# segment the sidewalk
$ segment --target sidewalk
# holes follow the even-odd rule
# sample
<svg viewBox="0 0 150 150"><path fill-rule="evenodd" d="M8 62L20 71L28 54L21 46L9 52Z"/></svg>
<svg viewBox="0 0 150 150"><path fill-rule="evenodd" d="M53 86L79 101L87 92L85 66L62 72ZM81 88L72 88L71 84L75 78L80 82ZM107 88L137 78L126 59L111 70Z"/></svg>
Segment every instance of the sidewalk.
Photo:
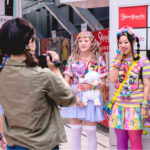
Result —
<svg viewBox="0 0 150 150"><path fill-rule="evenodd" d="M98 129L97 130L96 134L97 136L97 144L98 142L97 146L97 150L107 150L111 149L109 147L109 137L107 133L105 133L102 131ZM71 128L69 124L67 123L65 123L65 129L67 136L67 141L69 142L61 144L60 146L60 150L71 150L71 145L70 141L71 137ZM83 126L81 141L81 149L83 150L87 150L88 148L87 149L87 144L88 144L84 128Z"/></svg>

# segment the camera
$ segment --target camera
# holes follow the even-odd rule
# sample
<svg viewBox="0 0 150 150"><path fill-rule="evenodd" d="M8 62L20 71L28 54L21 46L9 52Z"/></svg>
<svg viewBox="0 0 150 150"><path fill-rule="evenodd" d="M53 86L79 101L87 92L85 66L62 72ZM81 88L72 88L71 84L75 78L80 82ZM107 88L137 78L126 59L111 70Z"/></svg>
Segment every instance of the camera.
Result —
<svg viewBox="0 0 150 150"><path fill-rule="evenodd" d="M41 54L43 55L39 55L35 57L37 58L39 63L37 64L41 67L44 68L48 68L47 63L46 57L48 56L51 62L55 64L54 65L57 67L60 67L61 63L59 60L53 61L52 60L52 56L49 54L45 55L47 54Z"/></svg>

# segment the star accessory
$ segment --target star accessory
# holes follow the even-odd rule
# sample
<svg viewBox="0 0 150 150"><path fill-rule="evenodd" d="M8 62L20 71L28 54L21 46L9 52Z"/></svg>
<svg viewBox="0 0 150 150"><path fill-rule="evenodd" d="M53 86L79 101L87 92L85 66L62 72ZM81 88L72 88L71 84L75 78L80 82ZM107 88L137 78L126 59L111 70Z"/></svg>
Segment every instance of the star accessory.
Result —
<svg viewBox="0 0 150 150"><path fill-rule="evenodd" d="M91 32L87 31L82 31L84 32L80 32L77 37L77 40L81 39L79 38L84 38L88 37L90 40L91 41L95 40L94 36Z"/></svg>
<svg viewBox="0 0 150 150"><path fill-rule="evenodd" d="M130 26L125 26L121 28L120 28L117 33L117 36L122 36L123 35L127 36L127 34L131 35L135 40L136 36L135 33L133 29L134 28L128 27Z"/></svg>

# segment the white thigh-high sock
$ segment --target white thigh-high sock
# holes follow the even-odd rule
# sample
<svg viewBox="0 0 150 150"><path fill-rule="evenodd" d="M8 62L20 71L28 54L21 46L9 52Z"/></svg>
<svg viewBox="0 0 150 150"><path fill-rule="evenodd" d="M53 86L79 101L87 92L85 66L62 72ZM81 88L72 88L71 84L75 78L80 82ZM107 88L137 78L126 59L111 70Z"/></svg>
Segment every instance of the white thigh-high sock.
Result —
<svg viewBox="0 0 150 150"><path fill-rule="evenodd" d="M88 150L97 150L97 143L96 130L96 126L85 126L86 133L88 141Z"/></svg>
<svg viewBox="0 0 150 150"><path fill-rule="evenodd" d="M81 150L81 139L82 125L71 125L71 135L72 133L71 138L71 146L72 150Z"/></svg>

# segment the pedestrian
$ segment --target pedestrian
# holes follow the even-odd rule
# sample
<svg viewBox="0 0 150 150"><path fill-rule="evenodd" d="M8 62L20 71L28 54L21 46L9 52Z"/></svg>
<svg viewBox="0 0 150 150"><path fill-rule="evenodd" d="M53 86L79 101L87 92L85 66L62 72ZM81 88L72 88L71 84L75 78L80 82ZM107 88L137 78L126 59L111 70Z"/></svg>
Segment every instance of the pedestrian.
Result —
<svg viewBox="0 0 150 150"><path fill-rule="evenodd" d="M72 107L63 107L61 111L61 116L65 118L69 118L70 119L71 129L72 134L71 139L72 150L80 150L81 148L81 140L82 124L86 125L85 126L86 133L88 140L88 149L91 150L96 150L97 148L96 127L96 123L104 120L103 103L103 101L101 93L98 97L99 99L99 103L97 107L89 96L89 98L87 104L83 103L83 92L85 92L89 90L94 92L95 90L99 90L99 88L104 87L107 74L106 71L106 67L105 63L100 55L99 47L97 42L92 33L88 31L85 32L82 32L78 34L76 41L74 42L73 49L72 53L67 62L64 73L65 77L65 80L70 84L71 84L72 89L76 92L78 98L77 99L77 103ZM94 71L99 73L101 76L101 83L97 81L97 85L90 84L84 83L79 83L79 80L87 75L89 71Z"/></svg>
<svg viewBox="0 0 150 150"><path fill-rule="evenodd" d="M146 111L148 99L148 95L150 84L150 64L149 60L145 57L140 56L140 49L139 38L135 34L133 29L129 26L125 26L120 29L117 33L117 42L118 48L116 56L113 61L112 66L109 77L110 81L115 84L115 93L117 93L118 89L121 89L115 101L110 117L109 122L109 127L114 128L117 138L117 149L119 150L124 149L128 149L128 138L131 144L131 149L142 149L142 142L143 120L146 115ZM137 42L137 51L134 50L134 47ZM119 87L122 85L122 88Z"/></svg>
<svg viewBox="0 0 150 150"><path fill-rule="evenodd" d="M47 62L48 68L41 69L37 64L34 56L35 54L35 48L36 34L34 28L31 23L25 20L20 18L15 18L17 19L12 19L3 24L2 28L0 30L0 48L2 51L2 56L9 56L5 62L4 66L1 70L0 75L0 103L4 110L4 133L8 144L7 148L8 150L21 149L36 149L38 150L59 149L59 143L66 142L66 137L63 124L59 114L59 110L57 105L62 106L68 106L76 102L76 96L67 83L63 78L58 67L54 66L47 56ZM52 56L52 60L54 61L59 59L58 55L54 52L47 52Z"/></svg>

